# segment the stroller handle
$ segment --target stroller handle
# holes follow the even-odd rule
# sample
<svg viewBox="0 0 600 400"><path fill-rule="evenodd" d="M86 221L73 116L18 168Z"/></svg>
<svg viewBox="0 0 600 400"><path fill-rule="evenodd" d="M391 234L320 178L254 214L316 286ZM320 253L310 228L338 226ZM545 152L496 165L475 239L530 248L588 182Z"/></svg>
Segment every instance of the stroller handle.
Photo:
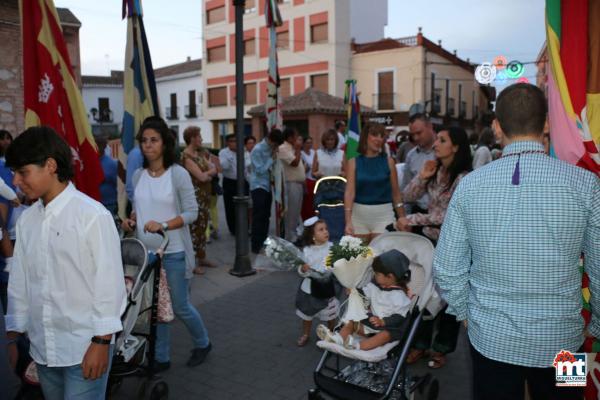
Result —
<svg viewBox="0 0 600 400"><path fill-rule="evenodd" d="M161 243L156 252L161 258L169 242L169 237L167 233L162 230L156 232L156 234L160 235L164 239L162 239Z"/></svg>

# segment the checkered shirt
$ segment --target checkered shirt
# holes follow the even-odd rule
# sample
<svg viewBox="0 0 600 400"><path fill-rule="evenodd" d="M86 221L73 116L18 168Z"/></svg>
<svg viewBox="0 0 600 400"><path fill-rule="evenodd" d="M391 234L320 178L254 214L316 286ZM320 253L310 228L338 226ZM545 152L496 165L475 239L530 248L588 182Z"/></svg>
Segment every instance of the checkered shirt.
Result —
<svg viewBox="0 0 600 400"><path fill-rule="evenodd" d="M581 279L578 263L581 253L585 253L585 268L590 278L592 320L588 330L600 338L600 179L592 173L539 153L544 149L540 143L522 141L505 146L503 157L473 172L462 179L452 198L444 222L434 261L435 278L444 299L449 303L448 313L456 315L458 320L468 320L468 335L473 346L486 357L501 362L531 367L551 367L555 354L562 350L576 351L583 343L584 322L580 312L582 308ZM520 183L512 182L518 160Z"/></svg>

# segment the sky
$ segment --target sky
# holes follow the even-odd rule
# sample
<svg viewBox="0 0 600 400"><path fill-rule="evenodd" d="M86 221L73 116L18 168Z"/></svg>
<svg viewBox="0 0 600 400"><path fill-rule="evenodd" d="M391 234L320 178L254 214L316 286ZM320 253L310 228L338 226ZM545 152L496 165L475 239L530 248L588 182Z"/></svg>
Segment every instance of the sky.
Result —
<svg viewBox="0 0 600 400"><path fill-rule="evenodd" d="M524 63L535 61L545 39L544 22L544 0L505 0L501 1L481 0L388 0L388 24L384 32L387 37L396 38L415 35L421 26L426 37L436 43L440 38L444 48L450 51L456 50L459 57L479 63L493 60L497 55L503 55L509 60L518 60ZM201 0L143 0L145 25L154 67L160 67L185 61L188 56L194 59L202 57L202 33ZM69 8L82 23L80 38L82 72L86 75L108 75L111 69L123 70L126 34L126 21L121 20L121 0L55 0L55 6ZM525 76L534 82L536 70L534 64L525 64Z"/></svg>

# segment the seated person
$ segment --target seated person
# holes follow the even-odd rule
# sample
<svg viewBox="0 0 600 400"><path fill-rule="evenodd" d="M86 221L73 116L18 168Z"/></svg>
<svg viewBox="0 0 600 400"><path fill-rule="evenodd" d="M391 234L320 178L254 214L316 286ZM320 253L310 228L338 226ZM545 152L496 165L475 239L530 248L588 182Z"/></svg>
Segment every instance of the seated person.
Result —
<svg viewBox="0 0 600 400"><path fill-rule="evenodd" d="M412 295L407 286L410 279L409 259L400 251L392 249L374 258L372 265L374 273L374 281L363 287L362 291L369 301L370 306L367 318L361 321L348 321L339 332L333 332L323 325L319 325L316 332L320 339L342 345L347 349L362 350L370 350L392 341L400 340L402 333L402 325L410 308ZM353 332L367 338L360 341L354 337Z"/></svg>

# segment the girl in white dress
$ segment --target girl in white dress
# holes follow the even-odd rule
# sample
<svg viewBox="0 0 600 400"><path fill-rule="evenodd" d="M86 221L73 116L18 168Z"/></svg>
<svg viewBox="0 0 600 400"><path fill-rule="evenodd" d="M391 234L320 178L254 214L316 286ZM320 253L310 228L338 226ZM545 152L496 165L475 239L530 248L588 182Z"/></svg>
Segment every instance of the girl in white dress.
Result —
<svg viewBox="0 0 600 400"><path fill-rule="evenodd" d="M306 264L298 268L298 274L304 278L298 290L296 298L296 313L302 320L302 333L297 342L298 347L304 346L308 342L312 326L312 321L316 316L322 321L326 321L332 330L335 325L335 320L338 313L339 303L335 296L335 290L333 278L330 271L326 269L325 262L332 244L329 240L329 233L325 221L314 217L304 221L304 230L302 238L304 245L303 253Z"/></svg>

